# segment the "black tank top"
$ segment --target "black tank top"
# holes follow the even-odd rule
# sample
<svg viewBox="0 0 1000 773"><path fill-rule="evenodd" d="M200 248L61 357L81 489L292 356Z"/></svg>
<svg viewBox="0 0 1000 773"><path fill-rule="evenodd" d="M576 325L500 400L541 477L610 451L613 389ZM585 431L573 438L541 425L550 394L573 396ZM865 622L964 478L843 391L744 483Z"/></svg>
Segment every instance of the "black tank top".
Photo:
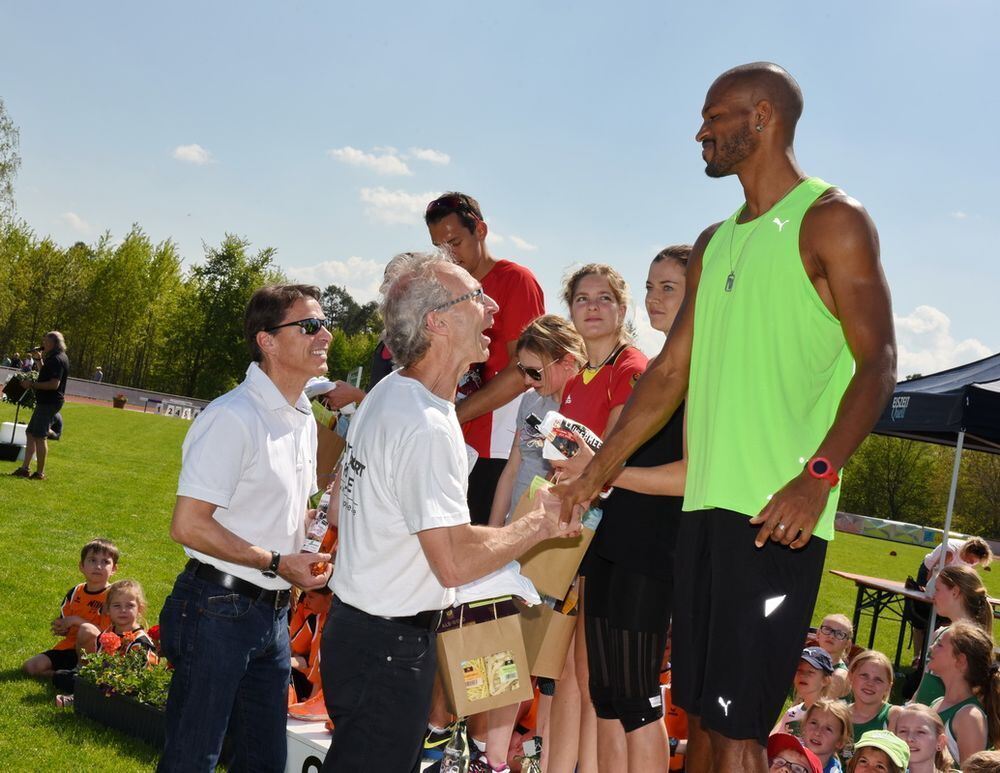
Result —
<svg viewBox="0 0 1000 773"><path fill-rule="evenodd" d="M631 571L666 579L673 578L673 561L683 497L642 494L616 487L603 505L603 517L595 536L594 544L597 554L606 560L626 563ZM684 405L682 404L668 422L630 457L625 466L634 467L652 467L680 460L683 456L683 423Z"/></svg>

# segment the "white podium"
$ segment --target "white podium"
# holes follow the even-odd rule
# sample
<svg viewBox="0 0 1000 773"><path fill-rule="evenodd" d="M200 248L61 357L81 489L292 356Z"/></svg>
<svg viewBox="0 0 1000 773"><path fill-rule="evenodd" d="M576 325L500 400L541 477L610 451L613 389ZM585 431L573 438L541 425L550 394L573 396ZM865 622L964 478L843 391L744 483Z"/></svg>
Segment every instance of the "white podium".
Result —
<svg viewBox="0 0 1000 773"><path fill-rule="evenodd" d="M286 773L319 773L324 759L331 742L331 734L325 727L325 723L321 721L313 722L307 722L289 718L287 722L287 748Z"/></svg>

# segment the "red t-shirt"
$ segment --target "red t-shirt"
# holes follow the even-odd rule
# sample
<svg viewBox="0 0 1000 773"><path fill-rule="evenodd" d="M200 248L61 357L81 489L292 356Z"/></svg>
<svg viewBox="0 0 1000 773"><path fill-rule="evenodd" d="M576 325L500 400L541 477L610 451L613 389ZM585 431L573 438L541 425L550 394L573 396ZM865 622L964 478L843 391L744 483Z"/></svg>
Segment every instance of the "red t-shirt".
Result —
<svg viewBox="0 0 1000 773"><path fill-rule="evenodd" d="M544 313L544 301L543 292L534 275L529 269L507 260L499 260L481 281L484 292L499 304L499 310L494 316L494 325L484 332L490 340L488 360L475 364L459 382L457 399L461 400L479 389L509 364L507 344L516 340L531 321ZM480 457L507 459L514 436L518 398L510 403L463 424L464 440L477 451Z"/></svg>
<svg viewBox="0 0 1000 773"><path fill-rule="evenodd" d="M603 439L611 410L624 404L631 394L634 384L647 367L648 359L642 352L632 346L626 346L596 371L586 367L570 379L565 389L559 412L565 416L583 424Z"/></svg>

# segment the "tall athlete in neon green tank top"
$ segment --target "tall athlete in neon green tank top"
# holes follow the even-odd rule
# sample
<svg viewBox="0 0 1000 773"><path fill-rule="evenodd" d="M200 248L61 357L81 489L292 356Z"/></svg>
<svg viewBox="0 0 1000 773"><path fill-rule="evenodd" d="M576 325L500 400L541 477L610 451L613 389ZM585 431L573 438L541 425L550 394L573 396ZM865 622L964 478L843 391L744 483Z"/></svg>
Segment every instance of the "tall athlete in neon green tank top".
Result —
<svg viewBox="0 0 1000 773"><path fill-rule="evenodd" d="M564 497L564 518L594 495L633 450L660 428L687 394L688 469L683 521L678 541L674 625L675 700L691 715L687 771L767 771L766 739L792 679L815 600L839 491L838 473L877 420L894 387L896 354L889 294L879 260L877 231L862 206L839 189L803 173L795 158L792 139L804 103L797 82L778 65L757 62L725 72L708 91L697 136L709 177L738 176L746 199L730 218L705 230L695 244L688 271L688 294L668 344L640 379L615 428L580 479L556 489Z"/></svg>

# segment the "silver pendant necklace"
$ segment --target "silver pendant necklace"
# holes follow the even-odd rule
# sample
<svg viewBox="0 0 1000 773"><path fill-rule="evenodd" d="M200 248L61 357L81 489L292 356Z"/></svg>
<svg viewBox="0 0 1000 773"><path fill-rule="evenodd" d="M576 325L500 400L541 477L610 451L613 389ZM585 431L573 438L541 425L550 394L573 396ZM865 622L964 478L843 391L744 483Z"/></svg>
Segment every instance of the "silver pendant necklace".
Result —
<svg viewBox="0 0 1000 773"><path fill-rule="evenodd" d="M756 231L764 221L765 216L776 207L806 178L801 176L792 185L766 212L759 216L758 221L742 245L740 253L734 265L732 252L735 234L739 218L745 207L740 209L733 221L728 252L730 271L726 278L725 289L726 294L732 292L736 277L736 270L740 265L747 247Z"/></svg>

